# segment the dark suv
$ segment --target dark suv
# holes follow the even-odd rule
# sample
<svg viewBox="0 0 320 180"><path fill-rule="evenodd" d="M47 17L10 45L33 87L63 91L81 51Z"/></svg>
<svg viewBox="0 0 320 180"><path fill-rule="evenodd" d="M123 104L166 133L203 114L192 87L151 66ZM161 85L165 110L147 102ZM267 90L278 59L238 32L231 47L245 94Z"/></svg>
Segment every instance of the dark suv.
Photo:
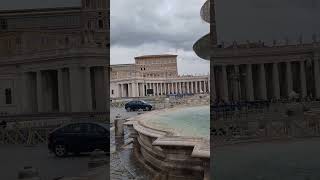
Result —
<svg viewBox="0 0 320 180"><path fill-rule="evenodd" d="M78 154L82 152L91 152L97 149L105 151L107 153L110 149L109 129L107 125L102 123L86 122L82 122L80 123L72 123L68 124L56 129L49 134L48 141L48 146L49 150L55 154L56 156L61 157L66 156L69 152L73 153Z"/></svg>
<svg viewBox="0 0 320 180"><path fill-rule="evenodd" d="M143 110L150 111L152 109L152 105L144 101L140 100L135 100L137 101L131 101L125 104L125 108L127 111L136 110L142 109Z"/></svg>

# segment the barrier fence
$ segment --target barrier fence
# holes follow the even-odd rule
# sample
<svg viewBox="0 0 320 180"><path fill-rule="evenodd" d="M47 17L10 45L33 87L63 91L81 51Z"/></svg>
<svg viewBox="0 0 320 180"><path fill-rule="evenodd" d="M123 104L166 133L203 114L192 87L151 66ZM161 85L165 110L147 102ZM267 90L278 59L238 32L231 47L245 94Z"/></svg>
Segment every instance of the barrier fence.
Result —
<svg viewBox="0 0 320 180"><path fill-rule="evenodd" d="M320 102L311 102L309 103L292 104L292 103L287 104L281 103L275 104L271 104L267 107L249 110L248 108L233 110L235 111L216 111L212 113L211 138L211 142L216 146L226 145L241 142L259 141L277 139L299 138L312 137L320 137ZM290 106L294 107L295 104L296 108L290 109Z"/></svg>
<svg viewBox="0 0 320 180"><path fill-rule="evenodd" d="M47 139L50 132L56 128L62 125L67 123L87 121L101 122L105 123L109 123L109 114L102 112L97 112L95 113L63 113L37 114L21 115L9 116L1 117L2 120L5 120L6 124L0 126L0 144L25 144L29 145L47 143Z"/></svg>

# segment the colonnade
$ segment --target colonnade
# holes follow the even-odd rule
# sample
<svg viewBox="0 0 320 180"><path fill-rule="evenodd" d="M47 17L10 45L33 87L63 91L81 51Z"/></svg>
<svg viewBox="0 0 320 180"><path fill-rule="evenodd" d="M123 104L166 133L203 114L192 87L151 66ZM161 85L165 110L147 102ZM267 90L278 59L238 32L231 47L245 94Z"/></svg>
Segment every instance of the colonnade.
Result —
<svg viewBox="0 0 320 180"><path fill-rule="evenodd" d="M154 96L158 96L174 94L190 94L209 93L210 85L210 84L207 78L206 80L187 81L183 81L161 82L148 82L150 81L142 82L134 82L118 83L117 93L117 97L135 97Z"/></svg>
<svg viewBox="0 0 320 180"><path fill-rule="evenodd" d="M88 67L73 66L71 67L64 67L53 69L45 69L20 72L20 94L22 95L21 100L21 111L26 113L35 112L41 113L44 112L88 112L95 111L104 112L106 108L107 91L106 82L107 73L106 68L102 66Z"/></svg>
<svg viewBox="0 0 320 180"><path fill-rule="evenodd" d="M248 64L226 65L215 65L214 70L213 79L211 79L211 84L213 84L213 98L226 101L248 100L246 101L278 99L287 98L297 94L301 98L305 98L307 97L320 99L320 82L319 57L315 57L312 59L297 61L291 61L275 63Z"/></svg>

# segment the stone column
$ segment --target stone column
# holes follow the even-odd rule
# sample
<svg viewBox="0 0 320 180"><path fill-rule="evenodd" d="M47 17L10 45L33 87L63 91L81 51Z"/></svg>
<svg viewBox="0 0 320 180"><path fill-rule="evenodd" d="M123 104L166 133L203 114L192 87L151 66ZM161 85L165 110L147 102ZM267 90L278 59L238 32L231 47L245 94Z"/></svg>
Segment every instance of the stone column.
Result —
<svg viewBox="0 0 320 180"><path fill-rule="evenodd" d="M192 80L191 85L191 93L194 93L194 82Z"/></svg>
<svg viewBox="0 0 320 180"><path fill-rule="evenodd" d="M165 93L164 91L165 95L167 95L167 83L164 83L164 89Z"/></svg>
<svg viewBox="0 0 320 180"><path fill-rule="evenodd" d="M289 97L290 93L294 90L293 89L292 75L291 62L286 62L286 72L287 88L287 94Z"/></svg>
<svg viewBox="0 0 320 180"><path fill-rule="evenodd" d="M86 91L87 107L89 112L92 111L92 93L91 82L91 78L90 67L85 67L85 86L86 90L84 91ZM59 102L60 103L60 100L59 98ZM61 69L58 70L61 71ZM60 72L61 74L63 73L61 72ZM59 106L61 105L59 104Z"/></svg>
<svg viewBox="0 0 320 180"><path fill-rule="evenodd" d="M121 91L121 84L118 84L118 97L121 98L122 94L121 93L122 89Z"/></svg>
<svg viewBox="0 0 320 180"><path fill-rule="evenodd" d="M199 93L198 92L198 81L195 81L195 94Z"/></svg>
<svg viewBox="0 0 320 180"><path fill-rule="evenodd" d="M319 63L319 55L316 54L314 57L314 71L315 87L315 98L320 98L320 78Z"/></svg>
<svg viewBox="0 0 320 180"><path fill-rule="evenodd" d="M273 76L272 74L273 82L273 97L276 99L280 99L280 87L279 76L278 65L277 63L273 63L272 72Z"/></svg>
<svg viewBox="0 0 320 180"><path fill-rule="evenodd" d="M266 82L265 71L264 64L259 64L259 78L260 82L259 83L260 87L259 85L260 89L260 98L263 100L267 100L267 93Z"/></svg>
<svg viewBox="0 0 320 180"><path fill-rule="evenodd" d="M162 83L159 83L160 89L160 95L163 95L163 90Z"/></svg>
<svg viewBox="0 0 320 180"><path fill-rule="evenodd" d="M45 107L44 109L43 97L43 94L42 73L41 71L37 71L36 73L37 79L37 98L38 112L44 112ZM60 102L60 98L59 96L59 100Z"/></svg>
<svg viewBox="0 0 320 180"><path fill-rule="evenodd" d="M132 97L132 83L128 83L128 96L131 97Z"/></svg>
<svg viewBox="0 0 320 180"><path fill-rule="evenodd" d="M234 88L233 86L234 90L234 96L236 100L240 100L240 94L239 96L240 92L239 86L238 82L239 84L238 78L239 78L238 76L240 72L239 71L239 65L235 65L234 68L235 76L236 76L234 80Z"/></svg>
<svg viewBox="0 0 320 180"><path fill-rule="evenodd" d="M187 84L187 91L188 95L190 93L190 89L189 85L190 87L190 82L186 82Z"/></svg>
<svg viewBox="0 0 320 180"><path fill-rule="evenodd" d="M178 82L175 82L175 94L179 93L178 92Z"/></svg>
<svg viewBox="0 0 320 180"><path fill-rule="evenodd" d="M132 97L136 97L136 85L134 82L132 83L131 84Z"/></svg>
<svg viewBox="0 0 320 180"><path fill-rule="evenodd" d="M254 100L254 91L253 86L252 71L252 66L251 64L247 64L246 67L246 92L247 100L252 101Z"/></svg>
<svg viewBox="0 0 320 180"><path fill-rule="evenodd" d="M154 86L155 91L155 95L158 96L159 92L158 93L159 90L158 83L155 83Z"/></svg>
<svg viewBox="0 0 320 180"><path fill-rule="evenodd" d="M122 93L121 92L123 98L124 96L125 98L125 84L121 84L122 90L121 89Z"/></svg>
<svg viewBox="0 0 320 180"><path fill-rule="evenodd" d="M227 101L229 100L228 89L228 81L227 76L226 65L222 65L222 84L223 100Z"/></svg>
<svg viewBox="0 0 320 180"><path fill-rule="evenodd" d="M307 96L307 92L306 79L305 64L304 64L305 62L303 61L298 62L300 63L300 79L301 93L301 97L304 98Z"/></svg>

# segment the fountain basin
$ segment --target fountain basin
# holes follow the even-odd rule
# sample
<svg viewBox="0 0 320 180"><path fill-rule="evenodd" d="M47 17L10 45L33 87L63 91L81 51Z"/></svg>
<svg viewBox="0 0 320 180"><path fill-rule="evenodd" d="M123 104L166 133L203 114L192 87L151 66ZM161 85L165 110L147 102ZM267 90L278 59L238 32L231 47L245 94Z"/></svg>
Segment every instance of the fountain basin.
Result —
<svg viewBox="0 0 320 180"><path fill-rule="evenodd" d="M145 167L154 172L159 172L162 178L170 180L183 180L181 179L194 180L209 178L205 176L209 170L210 154L209 131L210 123L210 115L209 106L195 106L193 107L180 107L154 111L143 114L129 119L125 124L129 129L134 140L134 149L136 157L145 165Z"/></svg>

